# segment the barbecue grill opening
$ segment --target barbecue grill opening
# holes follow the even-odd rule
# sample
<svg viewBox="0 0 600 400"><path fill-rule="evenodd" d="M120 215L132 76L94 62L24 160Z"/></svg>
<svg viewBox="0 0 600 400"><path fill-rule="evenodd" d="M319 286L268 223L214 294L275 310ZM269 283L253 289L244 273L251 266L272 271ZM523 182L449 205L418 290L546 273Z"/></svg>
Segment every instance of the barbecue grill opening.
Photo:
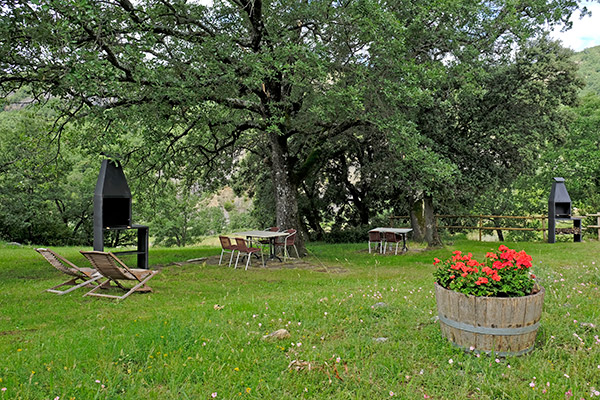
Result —
<svg viewBox="0 0 600 400"><path fill-rule="evenodd" d="M555 214L556 218L570 218L571 214L571 203L555 203Z"/></svg>
<svg viewBox="0 0 600 400"><path fill-rule="evenodd" d="M104 198L102 207L103 223L103 228L111 228L132 226L129 212L131 199L123 198Z"/></svg>

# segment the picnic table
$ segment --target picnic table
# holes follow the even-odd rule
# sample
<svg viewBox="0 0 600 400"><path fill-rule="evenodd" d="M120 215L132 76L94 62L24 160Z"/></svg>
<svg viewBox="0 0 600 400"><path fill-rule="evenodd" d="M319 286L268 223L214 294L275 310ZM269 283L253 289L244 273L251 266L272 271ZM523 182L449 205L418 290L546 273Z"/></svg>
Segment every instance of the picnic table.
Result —
<svg viewBox="0 0 600 400"><path fill-rule="evenodd" d="M402 249L405 253L408 249L406 243L406 237L407 233L411 232L413 230L410 228L394 228L382 227L378 227L368 231L370 232L389 233L393 233L398 236L401 236L403 243L403 247Z"/></svg>
<svg viewBox="0 0 600 400"><path fill-rule="evenodd" d="M243 231L233 233L236 235L243 236L247 239L252 243L252 238L261 239L268 239L269 243L270 250L268 259L271 260L276 258L280 261L282 261L280 257L275 254L275 240L278 238L285 238L290 234L286 232L277 232L258 230L252 230L250 231Z"/></svg>

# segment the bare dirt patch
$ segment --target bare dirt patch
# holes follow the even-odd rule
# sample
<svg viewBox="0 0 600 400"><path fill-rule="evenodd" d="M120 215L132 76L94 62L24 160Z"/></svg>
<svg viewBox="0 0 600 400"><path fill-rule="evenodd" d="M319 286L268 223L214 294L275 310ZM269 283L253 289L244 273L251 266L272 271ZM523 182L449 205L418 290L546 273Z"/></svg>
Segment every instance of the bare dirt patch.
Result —
<svg viewBox="0 0 600 400"><path fill-rule="evenodd" d="M293 269L314 270L315 272L332 273L343 273L347 272L347 269L339 267L331 267L322 265L318 265L305 261L302 259L293 259L280 262L279 260L270 260L266 262L264 268L259 259L253 259L248 269L268 269L272 270ZM150 268L155 269L162 269L166 267L190 265L201 265L203 264L215 266L219 264L219 260L220 256L213 256L209 257L195 259L172 263L167 265L155 265ZM227 267L229 263L229 258L225 255L221 264L221 266ZM238 269L245 268L245 262L242 264L241 258L238 265ZM235 259L232 265L235 263Z"/></svg>

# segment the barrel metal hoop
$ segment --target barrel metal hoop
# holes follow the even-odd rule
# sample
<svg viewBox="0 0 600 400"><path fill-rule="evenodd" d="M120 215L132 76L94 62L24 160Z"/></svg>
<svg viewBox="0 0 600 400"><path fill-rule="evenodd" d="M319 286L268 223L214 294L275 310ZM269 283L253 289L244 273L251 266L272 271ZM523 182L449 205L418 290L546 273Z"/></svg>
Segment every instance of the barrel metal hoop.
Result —
<svg viewBox="0 0 600 400"><path fill-rule="evenodd" d="M468 324L452 320L445 317L439 314L439 320L445 324L451 327L465 331L482 334L496 335L503 336L519 335L529 333L537 330L539 326L539 321L532 325L524 327L516 328L502 328L482 327L478 327Z"/></svg>

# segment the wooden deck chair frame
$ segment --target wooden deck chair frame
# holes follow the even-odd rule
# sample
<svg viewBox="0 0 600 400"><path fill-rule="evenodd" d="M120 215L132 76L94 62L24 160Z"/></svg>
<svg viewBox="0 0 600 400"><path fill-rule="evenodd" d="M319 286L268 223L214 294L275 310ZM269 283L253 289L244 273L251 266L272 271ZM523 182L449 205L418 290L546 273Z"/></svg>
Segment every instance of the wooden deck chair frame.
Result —
<svg viewBox="0 0 600 400"><path fill-rule="evenodd" d="M94 284L98 285L97 281L102 278L102 275L92 268L80 268L55 252L49 249L43 248L34 249L47 260L53 267L62 272L73 277L73 278L58 285L45 290L48 292L63 295L85 286L93 286ZM65 286L73 286L66 290L56 290L59 288ZM83 282L78 282L80 280Z"/></svg>
<svg viewBox="0 0 600 400"><path fill-rule="evenodd" d="M107 278L107 280L95 288L85 294L84 296L93 296L111 298L122 300L126 298L135 292L152 292L152 289L145 284L160 271L153 270L137 269L132 269L128 267L118 258L112 252L90 251L80 251L90 262L103 277ZM98 289L111 287L112 282L119 288L126 292L123 296L118 296L100 293L95 293ZM129 288L122 285L119 281L135 281L136 283L133 287Z"/></svg>

